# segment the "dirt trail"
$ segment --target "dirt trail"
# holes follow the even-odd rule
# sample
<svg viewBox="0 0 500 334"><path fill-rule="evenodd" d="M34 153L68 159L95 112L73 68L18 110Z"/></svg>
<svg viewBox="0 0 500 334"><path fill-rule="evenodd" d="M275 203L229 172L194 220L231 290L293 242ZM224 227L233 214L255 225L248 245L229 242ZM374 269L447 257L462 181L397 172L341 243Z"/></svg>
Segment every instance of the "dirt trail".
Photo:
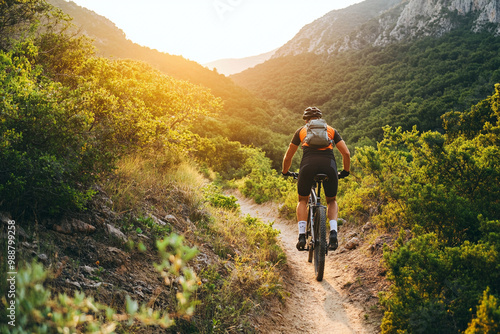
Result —
<svg viewBox="0 0 500 334"><path fill-rule="evenodd" d="M259 205L250 199L234 194L238 199L242 213L257 217L266 222L274 221L274 227L281 231L280 239L287 256L288 270L288 277L284 277L287 288L290 295L286 300L286 304L281 311L271 323L260 329L264 333L366 333L370 334L380 332L372 321L367 321L366 307L354 302L345 289L348 281L351 277L346 277L346 267L345 262L335 261L341 254L330 252L327 257L325 267L325 274L322 283L315 280L313 263L307 262L307 252L298 252L295 247L297 240L297 228L295 223L278 218L276 206L271 204Z"/></svg>

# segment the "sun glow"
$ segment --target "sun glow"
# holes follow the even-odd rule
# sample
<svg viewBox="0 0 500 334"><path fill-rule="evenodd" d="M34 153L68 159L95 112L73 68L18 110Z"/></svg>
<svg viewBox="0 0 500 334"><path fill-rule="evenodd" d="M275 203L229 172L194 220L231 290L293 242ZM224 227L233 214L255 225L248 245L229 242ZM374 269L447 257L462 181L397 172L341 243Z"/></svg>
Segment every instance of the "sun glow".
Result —
<svg viewBox="0 0 500 334"><path fill-rule="evenodd" d="M131 0L73 0L78 4L108 18L126 33L128 39L140 44L172 54L178 54L203 64L220 58L238 58L252 56L268 52L281 46L293 37L304 26L332 10L343 8L362 1L360 0L346 0L333 2L329 0L275 0L271 1L259 0L208 0L174 1L147 0L139 2Z"/></svg>

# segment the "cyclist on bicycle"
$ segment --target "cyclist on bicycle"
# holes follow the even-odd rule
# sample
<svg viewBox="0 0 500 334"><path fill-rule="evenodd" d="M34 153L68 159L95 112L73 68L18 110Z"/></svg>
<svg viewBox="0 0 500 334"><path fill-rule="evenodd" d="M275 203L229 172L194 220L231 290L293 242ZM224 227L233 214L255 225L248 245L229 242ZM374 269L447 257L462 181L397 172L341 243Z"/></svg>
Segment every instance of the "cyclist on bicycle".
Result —
<svg viewBox="0 0 500 334"><path fill-rule="evenodd" d="M338 185L338 179L349 176L350 164L350 154L349 150L339 134L336 130L329 126L327 129L329 138L333 142L329 145L322 148L310 148L304 141L307 130L305 124L295 132L288 149L283 159L282 174L289 175L289 169L291 165L293 156L302 142L303 155L300 166L297 185L299 199L296 210L299 232L298 242L296 246L298 250L303 250L306 244L306 240L305 235L308 215L307 206L310 191L313 184L315 175L320 174L324 174L328 175L328 180L323 183L325 195L327 203L327 213L330 225L329 246L330 251L338 248L337 229L337 224L338 206L336 200ZM303 118L306 124L313 119L317 119L322 117L322 113L317 107L308 107L303 114ZM335 158L333 152L333 143L342 154L343 166L343 170L338 174Z"/></svg>

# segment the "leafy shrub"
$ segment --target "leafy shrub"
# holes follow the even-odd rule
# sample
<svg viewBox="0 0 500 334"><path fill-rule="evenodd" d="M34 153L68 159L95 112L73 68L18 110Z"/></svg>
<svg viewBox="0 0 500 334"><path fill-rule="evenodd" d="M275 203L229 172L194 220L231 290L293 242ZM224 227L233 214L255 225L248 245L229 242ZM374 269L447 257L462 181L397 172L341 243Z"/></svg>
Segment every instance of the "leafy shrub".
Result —
<svg viewBox="0 0 500 334"><path fill-rule="evenodd" d="M500 262L500 255L491 244L487 243L474 244L467 242L458 247L445 247L434 234L424 234L404 244L404 232L397 242L395 251L385 250L384 255L385 262L389 270L388 277L393 283L389 292L382 297L382 303L386 310L382 325L383 333L395 333L399 330L414 332L441 333L446 332L457 332L465 330L473 315L473 310L478 303L484 290L489 287L496 293L500 291L499 287L500 276L498 272L492 272L491 268L497 267Z"/></svg>
<svg viewBox="0 0 500 334"><path fill-rule="evenodd" d="M204 190L204 194L205 200L209 203L214 207L219 208L223 208L229 210L235 210L239 209L239 205L236 197L232 195L228 196L223 195L221 188L213 184L209 184L208 186L204 187L203 192Z"/></svg>
<svg viewBox="0 0 500 334"><path fill-rule="evenodd" d="M453 112L443 116L445 133L432 132L404 131L400 128L384 127L384 139L375 147L358 148L353 160L353 176L342 191L340 207L347 215L367 217L385 229L409 229L416 238L407 242L403 232L391 251L387 247L383 253L392 287L380 298L385 310L382 326L383 333L416 332L436 333L465 331L469 324L479 326L485 312L477 309L485 290L494 298L500 296L500 277L496 269L500 264L500 245L498 220L500 188L499 114L500 85L495 85L495 94L463 113ZM495 309L494 302L488 302L489 310ZM489 318L494 317L494 312L490 311Z"/></svg>
<svg viewBox="0 0 500 334"><path fill-rule="evenodd" d="M222 178L228 180L237 177L242 177L246 172L242 169L247 158L247 155L241 144L242 143L231 141L223 136L218 136L213 138L200 138L197 143L196 150L192 153L197 159L200 162L209 166L214 171L222 176Z"/></svg>
<svg viewBox="0 0 500 334"><path fill-rule="evenodd" d="M293 183L289 182L274 170L271 167L271 162L260 149L244 148L248 155L244 168L248 173L239 183L239 190L246 196L252 198L258 203L262 203L271 200L275 200L283 198L293 187Z"/></svg>
<svg viewBox="0 0 500 334"><path fill-rule="evenodd" d="M467 329L464 333L467 334L480 333L491 334L500 332L500 304L497 298L490 294L490 290L486 289L483 294L483 297L477 311L477 316L472 320Z"/></svg>
<svg viewBox="0 0 500 334"><path fill-rule="evenodd" d="M61 85L45 79L40 70L31 64L29 58L37 56L37 50L31 43L26 43L17 54L0 52L0 98L2 102L2 112L0 118L0 197L7 200L2 204L14 213L19 213L28 208L45 212L54 213L67 208L81 208L94 192L89 187L102 168L95 168L91 138L85 138L92 123L91 115L85 112L78 113L68 107L66 97L69 92ZM102 160L98 167L109 164ZM112 154L107 157L107 161L114 159Z"/></svg>

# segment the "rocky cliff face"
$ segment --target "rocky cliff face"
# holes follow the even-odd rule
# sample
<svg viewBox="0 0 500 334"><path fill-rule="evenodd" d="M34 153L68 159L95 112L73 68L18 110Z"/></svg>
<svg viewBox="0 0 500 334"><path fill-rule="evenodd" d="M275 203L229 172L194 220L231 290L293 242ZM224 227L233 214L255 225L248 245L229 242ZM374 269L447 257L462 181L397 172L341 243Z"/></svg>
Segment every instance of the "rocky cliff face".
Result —
<svg viewBox="0 0 500 334"><path fill-rule="evenodd" d="M475 16L473 31L481 31L489 23L496 25L495 33L499 34L500 14L499 16L500 0L412 0L406 2L403 10L396 23L396 25L390 32L390 36L397 40L423 35L439 35L450 31L456 27L457 23L454 18L471 14Z"/></svg>
<svg viewBox="0 0 500 334"><path fill-rule="evenodd" d="M350 34L360 28L364 24L372 19L377 17L389 9L403 1L404 0L367 0L363 2L353 5L341 10L335 10L330 12L301 29L297 35L274 54L272 58L289 55L295 55L308 52L321 53L327 52L337 42L342 41L344 37Z"/></svg>
<svg viewBox="0 0 500 334"><path fill-rule="evenodd" d="M428 36L440 36L458 27L461 23L460 17L470 16L473 20L472 30L476 32L487 29L496 35L500 35L500 0L377 0L368 0L341 10L333 11L303 28L293 39L277 51L274 57L311 52L319 54L330 54L352 49L358 49L368 46L383 46L394 42Z"/></svg>

